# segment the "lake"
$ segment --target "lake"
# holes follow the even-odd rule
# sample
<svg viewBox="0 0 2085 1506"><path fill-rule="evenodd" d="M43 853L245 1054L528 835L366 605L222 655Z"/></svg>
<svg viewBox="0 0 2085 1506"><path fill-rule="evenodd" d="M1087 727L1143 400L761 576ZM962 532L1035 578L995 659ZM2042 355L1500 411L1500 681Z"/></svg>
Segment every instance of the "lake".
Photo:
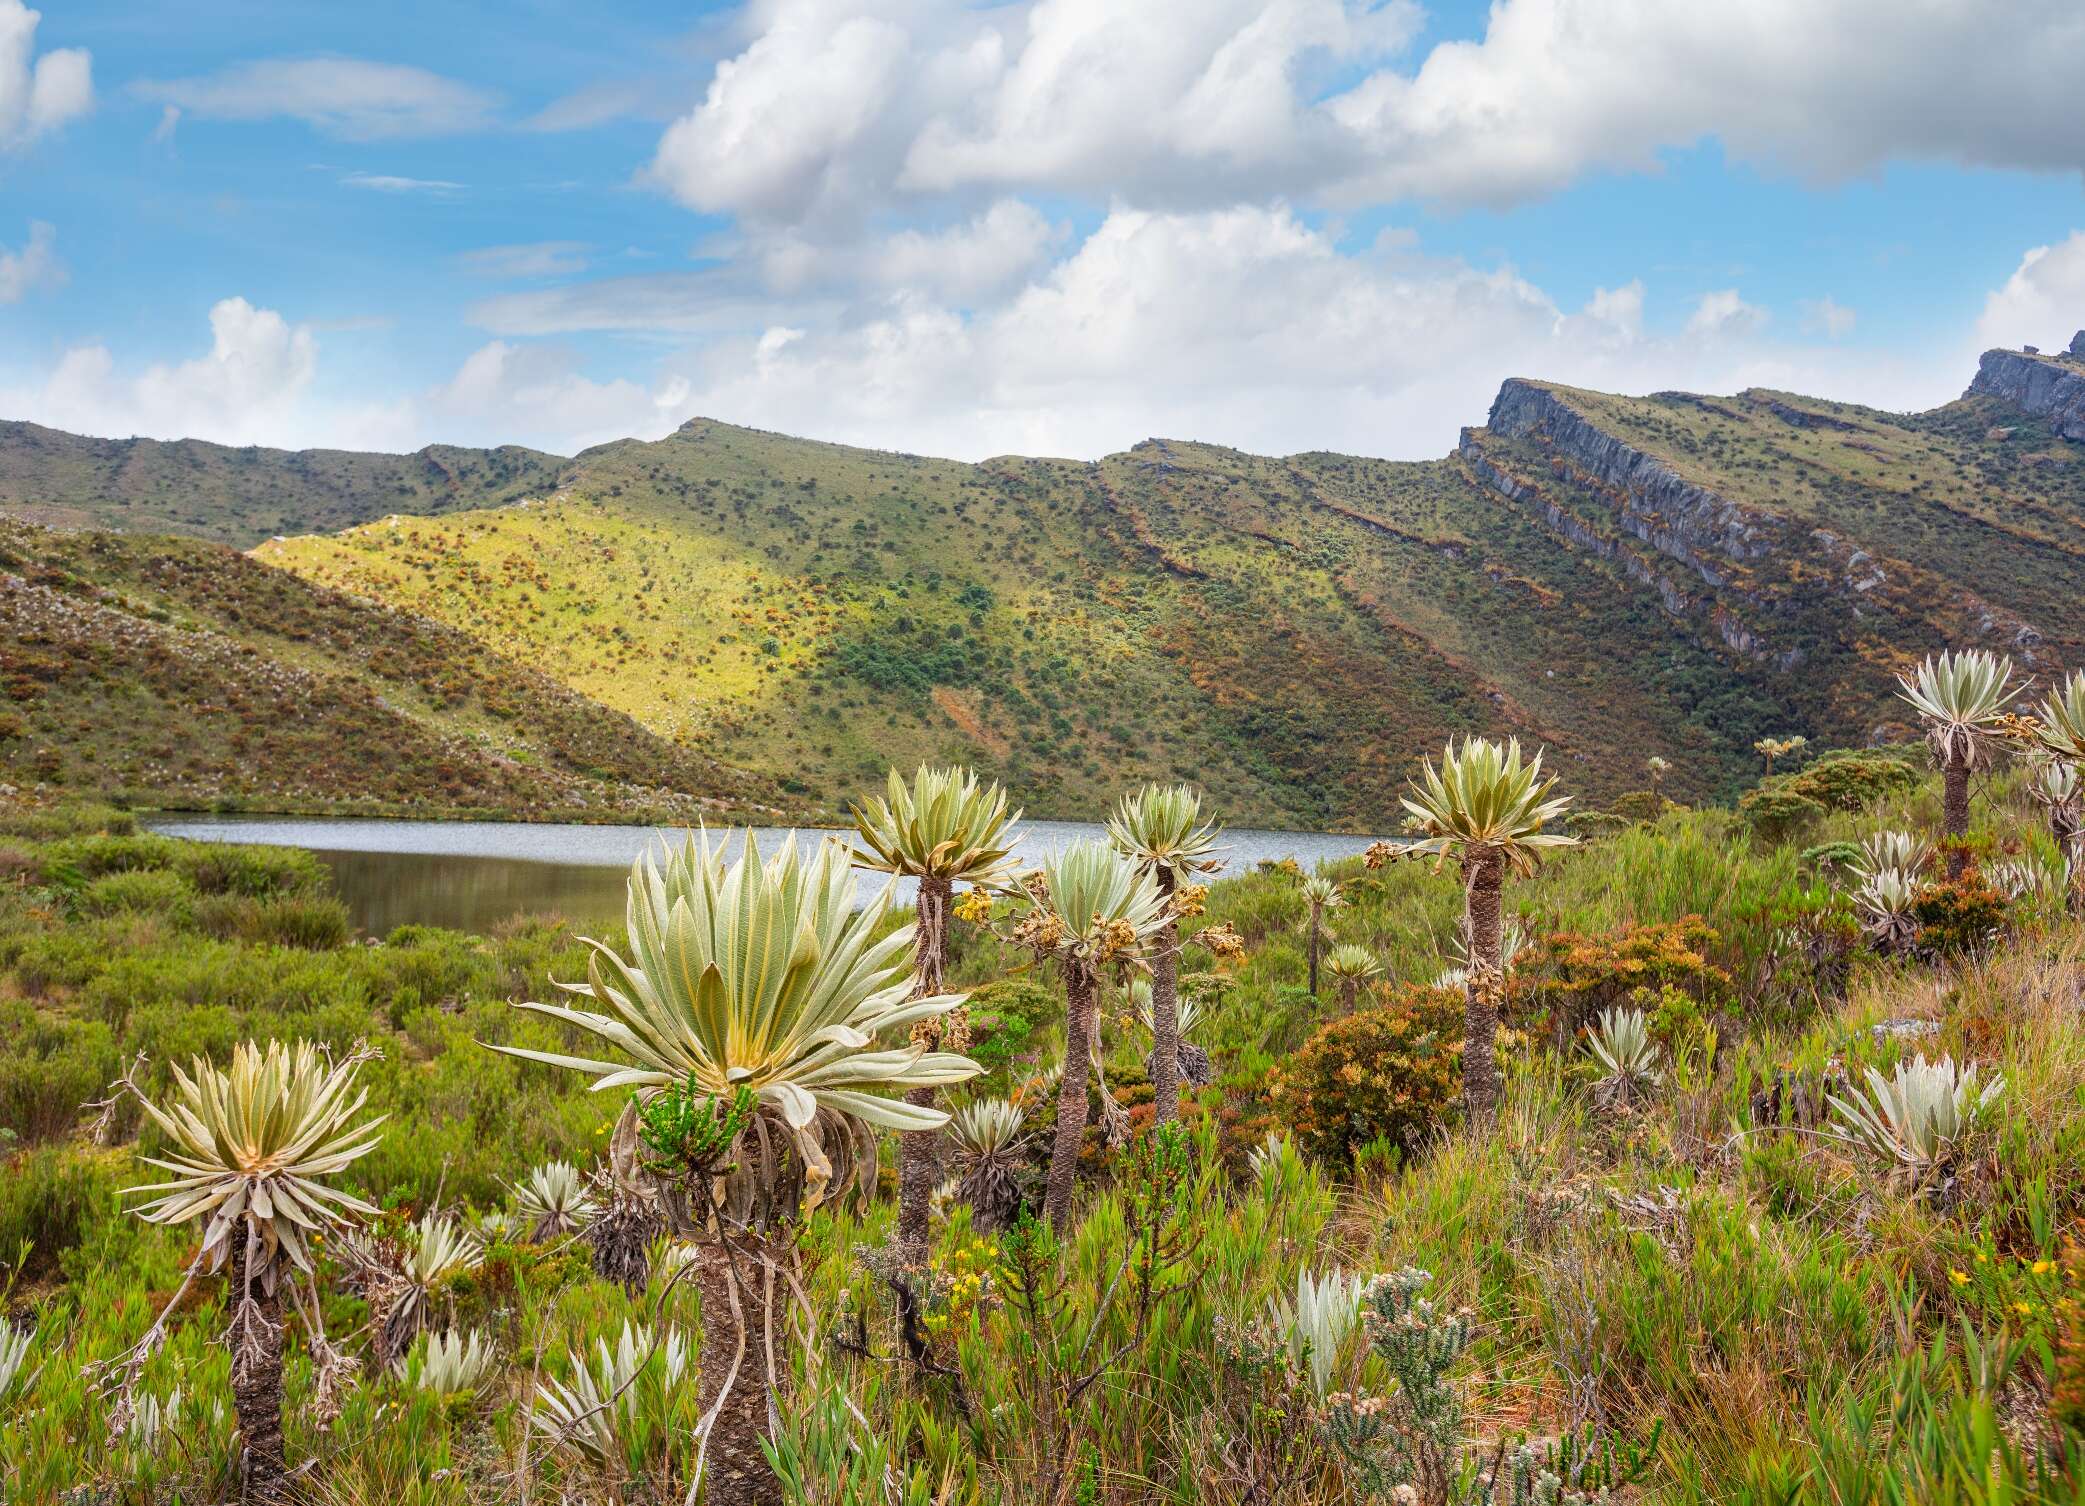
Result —
<svg viewBox="0 0 2085 1506"><path fill-rule="evenodd" d="M481 932L518 914L556 912L583 928L621 922L628 866L649 846L681 839L680 828L537 823L197 815L148 819L148 829L180 838L299 847L313 851L325 862L354 925L373 936L413 923ZM1305 868L1362 852L1373 838L1235 828L1222 837L1224 873L1243 872L1262 861L1291 857ZM1104 827L1088 822L1023 821L1017 830L1016 853L1027 864L1074 841L1103 834ZM783 829L757 829L754 837L765 853L789 834ZM884 881L867 873L860 878L860 894L870 897ZM900 883L898 899L909 903L912 885Z"/></svg>

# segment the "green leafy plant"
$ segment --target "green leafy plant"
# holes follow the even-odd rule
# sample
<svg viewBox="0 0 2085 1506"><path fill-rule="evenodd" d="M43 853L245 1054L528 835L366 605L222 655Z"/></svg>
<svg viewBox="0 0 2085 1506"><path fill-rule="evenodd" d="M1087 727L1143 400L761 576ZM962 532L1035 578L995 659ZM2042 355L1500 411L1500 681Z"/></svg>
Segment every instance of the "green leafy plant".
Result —
<svg viewBox="0 0 2085 1506"><path fill-rule="evenodd" d="M1008 813L1008 797L1000 785L984 783L970 769L920 767L909 784L891 769L884 796L857 807L855 863L871 870L915 879L915 994L926 999L943 994L949 947L948 926L954 884L965 881L979 894L1001 885L1009 876L1012 833L1020 812ZM937 1156L934 1129L907 1132L900 1141L899 1202L896 1241L902 1260L915 1268L927 1259L929 1203ZM914 1021L911 1034L925 1047L961 1049L968 1044L967 1017L961 1006ZM907 1090L908 1104L931 1108L937 1088L924 1084Z"/></svg>
<svg viewBox="0 0 2085 1506"><path fill-rule="evenodd" d="M1152 873L1126 859L1109 842L1090 840L1073 844L1045 860L1039 873L1025 889L1027 912L1012 934L1014 941L1059 964L1066 986L1067 1022L1064 1067L1057 1086L1057 1118L1046 1188L1046 1214L1054 1229L1069 1222L1080 1148L1087 1119L1087 1093L1097 1036L1097 987L1103 967L1140 964L1170 914Z"/></svg>
<svg viewBox="0 0 2085 1506"><path fill-rule="evenodd" d="M1341 1367L1348 1341L1360 1326L1364 1279L1335 1268L1321 1276L1299 1269L1292 1294L1277 1293L1269 1302L1269 1318L1284 1341L1292 1368L1308 1381L1314 1395L1322 1402L1330 1393L1332 1382Z"/></svg>
<svg viewBox="0 0 2085 1506"><path fill-rule="evenodd" d="M1980 1082L1977 1064L1958 1066L1951 1056L1932 1061L1914 1057L1900 1062L1891 1077L1870 1066L1864 1089L1828 1098L1837 1116L1836 1132L1843 1138L1909 1172L1922 1184L1950 1166L1963 1140L2006 1087L2002 1076Z"/></svg>
<svg viewBox="0 0 2085 1506"><path fill-rule="evenodd" d="M1203 818L1200 794L1188 785L1148 785L1120 801L1107 825L1108 837L1123 855L1151 875L1169 912L1152 941L1149 1024L1154 1040L1151 1074L1156 1118L1160 1123L1173 1121L1179 1114L1179 1089L1186 1066L1182 1043L1186 1030L1178 998L1178 920L1184 896L1195 891L1195 879L1222 866L1215 854L1220 828Z"/></svg>
<svg viewBox="0 0 2085 1506"><path fill-rule="evenodd" d="M1562 817L1570 801L1549 794L1556 780L1543 778L1541 754L1524 763L1517 738L1503 745L1478 737L1448 744L1438 768L1429 760L1402 803L1421 829L1411 852L1455 859L1461 866L1465 889L1464 929L1469 955L1462 1074L1465 1110L1473 1121L1487 1121L1496 1111L1500 1080L1495 1053L1497 1026L1505 995L1501 892L1507 870L1525 877L1533 872L1544 851L1573 845L1575 839L1543 828Z"/></svg>
<svg viewBox="0 0 2085 1506"><path fill-rule="evenodd" d="M639 1105L677 1087L689 1100L753 1098L757 1106L740 1138L759 1141L760 1154L740 1154L728 1174L665 1202L671 1221L710 1244L694 1267L704 1311L715 1325L702 1349L703 1449L717 1458L722 1488L762 1495L775 1489L764 1446L773 1373L753 1384L745 1357L769 1371L775 1282L741 1277L742 1268L789 1259L788 1239L803 1212L836 1194L861 1198L874 1180L873 1126L906 1131L939 1128L948 1116L937 1108L882 1096L876 1090L946 1086L976 1075L976 1063L909 1038L900 1046L877 1042L958 1007L961 995L920 996L914 985L914 933L880 935L888 892L857 908L848 849L829 839L805 862L793 838L763 862L748 830L733 865L704 838L691 839L660 868L649 856L638 859L628 883L629 958L592 941L588 983L568 986L603 1012L534 1003L519 1006L603 1039L625 1057L621 1062L506 1044L493 1048L526 1060L596 1074L595 1089L638 1088L616 1131L635 1161Z"/></svg>
<svg viewBox="0 0 2085 1506"><path fill-rule="evenodd" d="M1659 1066L1660 1055L1642 1010L1620 1006L1606 1010L1587 1035L1587 1048L1602 1070L1595 1084L1595 1093L1602 1103L1614 1105L1639 1101L1654 1092L1663 1078Z"/></svg>
<svg viewBox="0 0 2085 1506"><path fill-rule="evenodd" d="M417 1353L400 1361L400 1373L412 1387L444 1397L460 1397L475 1394L497 1365L497 1351L482 1332L475 1330L426 1331Z"/></svg>
<svg viewBox="0 0 2085 1506"><path fill-rule="evenodd" d="M1983 649L1928 656L1915 670L1899 677L1900 695L1913 708L1925 726L1929 748L1943 775L1943 835L1957 844L1968 835L1970 774L1990 762L2008 721L2008 706L2019 693L2012 660ZM1949 878L1959 877L1967 861L1959 849L1948 850Z"/></svg>
<svg viewBox="0 0 2085 1506"><path fill-rule="evenodd" d="M598 1210L598 1205L588 1188L586 1178L569 1162L557 1160L533 1168L526 1179L513 1185L515 1208L526 1228L526 1238L532 1242L547 1242L583 1232Z"/></svg>
<svg viewBox="0 0 2085 1506"><path fill-rule="evenodd" d="M961 1171L958 1192L971 1206L976 1227L987 1234L1008 1227L1019 1214L1023 1199L1020 1177L1020 1151L1024 1141L1025 1111L1017 1104L1001 1099L982 1099L959 1107L952 1115L949 1132L960 1159Z"/></svg>
<svg viewBox="0 0 2085 1506"><path fill-rule="evenodd" d="M336 1063L307 1042L236 1046L228 1069L197 1057L189 1070L173 1068L173 1096L164 1107L138 1091L142 1110L172 1145L164 1156L142 1158L173 1178L130 1190L152 1196L136 1210L148 1222L173 1225L203 1219L201 1245L183 1278L183 1291L195 1274L225 1271L232 1299L233 1394L245 1455L245 1494L254 1501L279 1501L288 1490L282 1433L283 1299L296 1293L293 1273L312 1274L311 1235L376 1212L371 1205L331 1184L330 1179L376 1148L381 1120L360 1118L368 1094L356 1089L356 1072L369 1055L359 1050ZM171 1303L121 1366L116 1416L127 1420L132 1390L177 1303ZM334 1356L321 1337L315 1290L304 1302L324 1374Z"/></svg>

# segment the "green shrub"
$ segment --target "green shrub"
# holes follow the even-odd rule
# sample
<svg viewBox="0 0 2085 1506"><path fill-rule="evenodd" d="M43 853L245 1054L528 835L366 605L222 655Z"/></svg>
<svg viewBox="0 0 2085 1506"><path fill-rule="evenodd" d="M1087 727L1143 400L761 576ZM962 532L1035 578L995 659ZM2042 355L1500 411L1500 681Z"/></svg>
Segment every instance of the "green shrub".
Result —
<svg viewBox="0 0 2085 1506"><path fill-rule="evenodd" d="M1622 822L1653 821L1659 819L1668 803L1660 793L1650 790L1639 790L1625 793L1614 800L1612 814ZM1587 815L1598 815L1602 813L1588 811Z"/></svg>
<svg viewBox="0 0 2085 1506"><path fill-rule="evenodd" d="M115 1178L103 1158L76 1146L50 1146L17 1153L0 1164L0 1260L13 1262L17 1251L27 1245L29 1254L20 1274L31 1281L57 1275L63 1257L118 1216Z"/></svg>
<svg viewBox="0 0 2085 1506"><path fill-rule="evenodd" d="M183 845L176 856L174 864L200 894L266 898L281 894L307 895L319 892L328 885L327 871L317 855L301 849L216 843Z"/></svg>
<svg viewBox="0 0 2085 1506"><path fill-rule="evenodd" d="M1582 841L1596 841L1616 834L1633 824L1632 818L1615 811L1584 810L1571 812L1564 823L1568 833Z"/></svg>
<svg viewBox="0 0 2085 1506"><path fill-rule="evenodd" d="M1276 1074L1271 1094L1277 1120L1291 1131L1305 1150L1334 1164L1352 1165L1357 1154L1375 1142L1387 1142L1409 1152L1450 1110L1459 1091L1463 997L1453 990L1407 986L1385 1004L1324 1024Z"/></svg>
<svg viewBox="0 0 2085 1506"><path fill-rule="evenodd" d="M142 870L160 870L174 867L181 846L172 839L148 834L102 835L73 837L51 843L45 853L46 868L69 868L89 880L109 874Z"/></svg>
<svg viewBox="0 0 2085 1506"><path fill-rule="evenodd" d="M1773 785L1762 785L1746 793L1739 801L1739 812L1758 836L1767 843L1780 844L1789 841L1826 814L1827 808L1823 803L1804 794L1787 789L1778 779Z"/></svg>
<svg viewBox="0 0 2085 1506"><path fill-rule="evenodd" d="M34 841L48 841L94 834L125 836L135 832L135 820L129 813L109 806L87 802L66 801L50 805L0 803L0 833Z"/></svg>
<svg viewBox="0 0 2085 1506"><path fill-rule="evenodd" d="M1029 976L997 980L971 992L969 1011L971 1039L964 1051L986 1069L989 1085L976 1091L1004 1092L1010 1086L1009 1077L1019 1075L1014 1064L1039 1049L1064 1011L1062 997Z"/></svg>
<svg viewBox="0 0 2085 1506"><path fill-rule="evenodd" d="M194 922L201 931L221 939L264 945L287 945L312 950L328 950L344 945L351 931L345 904L323 896L288 895L262 900L243 894L215 894L198 901L194 908Z"/></svg>
<svg viewBox="0 0 2085 1506"><path fill-rule="evenodd" d="M1907 750L1840 750L1824 754L1797 772L1778 777L1774 782L1788 792L1836 810L1859 812L1870 808L1887 796L1917 789L1923 777L1914 753Z"/></svg>
<svg viewBox="0 0 2085 1506"><path fill-rule="evenodd" d="M118 1069L116 1042L112 1031L99 1020L84 1020L38 1010L24 1001L0 1006L0 1128L31 1144L66 1134L77 1121L82 1103L99 1097Z"/></svg>
<svg viewBox="0 0 2085 1506"><path fill-rule="evenodd" d="M135 913L165 915L183 923L192 915L194 895L186 880L175 872L152 869L132 869L110 872L87 883L80 896L81 908L90 916Z"/></svg>

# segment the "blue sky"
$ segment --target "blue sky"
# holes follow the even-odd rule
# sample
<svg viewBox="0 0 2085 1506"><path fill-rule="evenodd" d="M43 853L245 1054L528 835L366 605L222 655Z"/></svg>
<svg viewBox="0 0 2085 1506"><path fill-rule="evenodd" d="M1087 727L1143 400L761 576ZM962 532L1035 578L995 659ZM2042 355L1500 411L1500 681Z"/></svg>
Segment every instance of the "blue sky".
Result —
<svg viewBox="0 0 2085 1506"><path fill-rule="evenodd" d="M561 451L706 415L822 437L971 456L1014 450L1094 455L1157 433L1277 451L1327 447L1407 457L1443 453L1508 374L1618 388L1784 386L1891 406L1928 405L1960 391L1982 343L2059 343L2085 321L2085 243L2074 81L2085 74L2085 22L2075 5L2020 0L2000 28L1977 3L1759 0L1745 7L1654 6L1635 0L1501 0L1495 7L1353 0L1050 0L986 7L955 0L765 0L749 6L191 4L0 4L0 414L100 433L392 448L515 440Z"/></svg>

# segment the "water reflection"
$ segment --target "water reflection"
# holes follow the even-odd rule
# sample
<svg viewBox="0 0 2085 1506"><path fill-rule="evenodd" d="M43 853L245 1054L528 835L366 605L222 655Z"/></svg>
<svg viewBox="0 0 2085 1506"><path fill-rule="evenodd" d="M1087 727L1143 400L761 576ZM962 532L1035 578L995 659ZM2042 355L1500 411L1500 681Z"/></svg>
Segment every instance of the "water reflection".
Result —
<svg viewBox="0 0 2085 1506"><path fill-rule="evenodd" d="M620 922L628 866L645 848L682 840L677 829L532 823L198 816L152 819L151 829L182 838L305 847L325 861L356 926L378 936L413 922L481 932L520 913L558 912L583 928ZM1305 867L1363 851L1370 837L1241 829L1224 836L1226 873L1243 872L1262 860L1292 857ZM1022 822L1015 853L1031 863L1076 840L1103 834L1097 823ZM763 853L773 853L787 832L762 828L754 836ZM865 874L859 884L865 898L885 881ZM897 898L909 904L912 885L900 883Z"/></svg>

